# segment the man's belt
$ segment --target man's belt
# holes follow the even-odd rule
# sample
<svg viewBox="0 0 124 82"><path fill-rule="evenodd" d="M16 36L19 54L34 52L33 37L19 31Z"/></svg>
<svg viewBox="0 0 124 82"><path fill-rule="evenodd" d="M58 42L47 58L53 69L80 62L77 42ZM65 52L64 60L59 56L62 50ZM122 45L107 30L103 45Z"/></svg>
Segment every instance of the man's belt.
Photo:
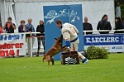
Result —
<svg viewBox="0 0 124 82"><path fill-rule="evenodd" d="M78 38L77 36L74 40L70 41L71 42L75 42Z"/></svg>

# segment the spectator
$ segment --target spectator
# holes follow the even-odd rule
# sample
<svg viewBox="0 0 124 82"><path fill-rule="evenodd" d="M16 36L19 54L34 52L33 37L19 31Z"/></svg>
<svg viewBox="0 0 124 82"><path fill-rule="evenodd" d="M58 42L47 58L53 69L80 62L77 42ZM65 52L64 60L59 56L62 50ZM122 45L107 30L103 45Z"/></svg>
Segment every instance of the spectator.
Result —
<svg viewBox="0 0 124 82"><path fill-rule="evenodd" d="M26 21L22 20L20 22L21 25L18 27L18 32L26 32L27 31L26 28L25 22Z"/></svg>
<svg viewBox="0 0 124 82"><path fill-rule="evenodd" d="M92 25L88 22L88 18L86 17L84 17L83 29L84 31L93 30ZM86 36L88 34L92 34L94 32L86 32ZM84 34L85 34L85 33L84 32Z"/></svg>
<svg viewBox="0 0 124 82"><path fill-rule="evenodd" d="M10 17L8 17L8 21L5 23L4 27L3 27L7 34L8 33L14 33L14 31L16 28L15 24L13 23L12 22L12 18Z"/></svg>
<svg viewBox="0 0 124 82"><path fill-rule="evenodd" d="M122 30L123 28L122 22L120 17L116 17L115 20L115 30ZM113 33L124 33L124 31L116 31Z"/></svg>
<svg viewBox="0 0 124 82"><path fill-rule="evenodd" d="M32 51L31 53L31 44L32 44L32 48L33 47L34 41L35 40L34 37L31 36L35 36L35 34L29 35L31 34L27 34L26 37L27 37L27 41L28 53L27 55L31 55ZM28 24L27 22L26 27L27 32L35 32L34 26L32 24L32 19L30 17L28 20ZM30 40L32 39L32 43L29 42L31 41Z"/></svg>
<svg viewBox="0 0 124 82"><path fill-rule="evenodd" d="M42 19L41 21L40 19L39 24L36 29L36 32L40 32L40 34L37 34L38 39L37 37L38 44L37 55L38 56L39 56L39 52L41 44L41 40L44 48L44 54L45 52L45 43L44 30L44 23ZM44 37L39 37L42 36Z"/></svg>
<svg viewBox="0 0 124 82"><path fill-rule="evenodd" d="M108 15L104 14L106 15L103 15L102 20L98 22L97 29L98 31L103 30L109 30L109 31L99 32L101 34L108 34L110 30L112 29L110 22L108 20Z"/></svg>
<svg viewBox="0 0 124 82"><path fill-rule="evenodd" d="M3 33L2 25L0 21L0 33Z"/></svg>

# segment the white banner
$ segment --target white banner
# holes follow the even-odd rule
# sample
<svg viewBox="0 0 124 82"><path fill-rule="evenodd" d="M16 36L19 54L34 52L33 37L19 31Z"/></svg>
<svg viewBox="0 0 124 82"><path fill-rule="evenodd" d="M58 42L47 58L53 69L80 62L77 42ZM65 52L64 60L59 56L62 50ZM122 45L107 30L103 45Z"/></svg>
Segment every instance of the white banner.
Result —
<svg viewBox="0 0 124 82"><path fill-rule="evenodd" d="M25 38L25 34L24 34L18 33L20 34L10 34L0 35L0 57L8 57L13 56L11 57L18 56L22 56L26 55L26 47L25 42L26 44Z"/></svg>
<svg viewBox="0 0 124 82"><path fill-rule="evenodd" d="M107 50L109 51L107 52L124 52L124 45L98 45L100 46L96 45L94 45L101 48L102 47L106 49ZM90 46L85 46L84 49L85 50Z"/></svg>
<svg viewBox="0 0 124 82"><path fill-rule="evenodd" d="M124 34L105 34L103 35L88 35L84 36L84 46L85 44L84 48L85 50L90 46L104 47L104 48L110 52L124 52Z"/></svg>

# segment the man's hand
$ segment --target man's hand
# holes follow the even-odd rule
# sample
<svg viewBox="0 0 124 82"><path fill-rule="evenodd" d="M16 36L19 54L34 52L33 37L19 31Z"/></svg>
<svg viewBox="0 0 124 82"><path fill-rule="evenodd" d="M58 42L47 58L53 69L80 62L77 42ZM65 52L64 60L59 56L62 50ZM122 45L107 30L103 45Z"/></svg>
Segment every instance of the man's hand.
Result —
<svg viewBox="0 0 124 82"><path fill-rule="evenodd" d="M70 51L70 47L66 47L66 49L69 53Z"/></svg>
<svg viewBox="0 0 124 82"><path fill-rule="evenodd" d="M70 47L70 41L66 40L66 47Z"/></svg>
<svg viewBox="0 0 124 82"><path fill-rule="evenodd" d="M13 21L8 22L12 25L13 29L16 29L16 26L11 22Z"/></svg>
<svg viewBox="0 0 124 82"><path fill-rule="evenodd" d="M69 53L70 51L70 41L66 40L66 45L65 45L67 49L66 49Z"/></svg>

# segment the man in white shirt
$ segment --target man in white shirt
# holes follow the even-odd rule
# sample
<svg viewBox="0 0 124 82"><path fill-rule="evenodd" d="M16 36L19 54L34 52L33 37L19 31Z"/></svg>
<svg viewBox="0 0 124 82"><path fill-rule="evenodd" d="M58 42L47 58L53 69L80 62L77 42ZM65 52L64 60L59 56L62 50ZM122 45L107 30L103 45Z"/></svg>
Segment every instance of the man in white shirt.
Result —
<svg viewBox="0 0 124 82"><path fill-rule="evenodd" d="M57 27L61 28L61 32L65 41L66 45L66 47L70 49L70 51L78 51L78 47L79 41L78 34L79 32L77 28L73 25L69 23L64 23L63 25L61 20L57 20L56 23ZM88 59L82 55L82 54L78 52L78 54L82 61L82 63L86 64L88 61Z"/></svg>

